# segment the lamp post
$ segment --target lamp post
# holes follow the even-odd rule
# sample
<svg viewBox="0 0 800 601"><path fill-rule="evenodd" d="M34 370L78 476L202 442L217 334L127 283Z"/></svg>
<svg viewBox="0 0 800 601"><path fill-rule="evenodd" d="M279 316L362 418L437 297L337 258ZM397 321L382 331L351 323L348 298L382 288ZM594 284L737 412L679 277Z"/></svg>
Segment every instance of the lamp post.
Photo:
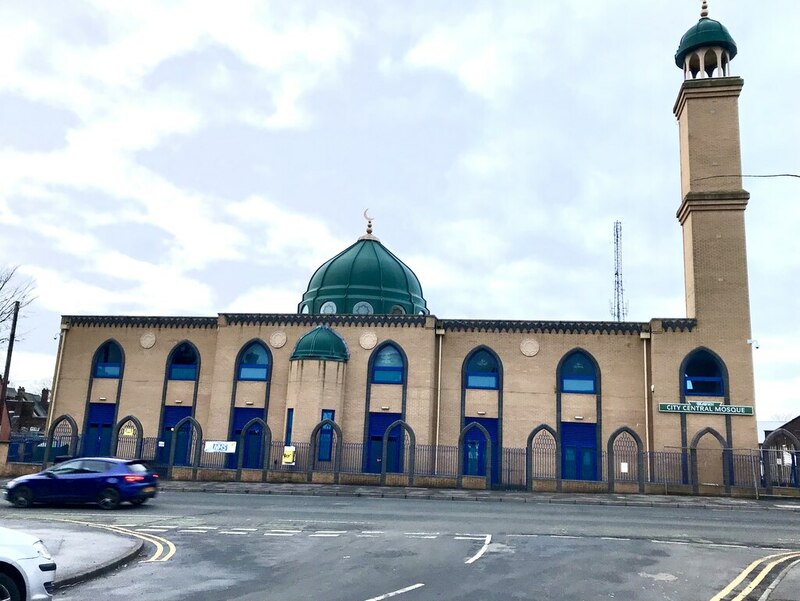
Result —
<svg viewBox="0 0 800 601"><path fill-rule="evenodd" d="M7 413L6 404L6 399L10 368L14 342L18 314L20 306L20 301L15 301L14 306L11 329L10 334L6 358L5 369L3 376L0 398L0 441L6 437L2 434L7 431L10 436L10 423L6 425L4 430L3 423L4 418Z"/></svg>

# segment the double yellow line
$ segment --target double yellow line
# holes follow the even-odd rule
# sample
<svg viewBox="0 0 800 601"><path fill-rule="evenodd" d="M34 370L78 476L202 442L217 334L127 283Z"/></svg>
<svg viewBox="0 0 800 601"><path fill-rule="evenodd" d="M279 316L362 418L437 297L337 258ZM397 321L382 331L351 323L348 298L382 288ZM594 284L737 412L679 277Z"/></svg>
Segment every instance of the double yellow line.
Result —
<svg viewBox="0 0 800 601"><path fill-rule="evenodd" d="M86 522L78 520L74 520L51 518L55 521L67 522L106 530L117 533L138 538L155 546L155 550L154 554L145 560L145 562L168 561L177 551L175 544L165 538L147 533L138 532L117 526Z"/></svg>
<svg viewBox="0 0 800 601"><path fill-rule="evenodd" d="M710 601L721 601L734 591L754 572L752 580L738 593L739 594L726 601L743 601L751 592L757 588L777 565L800 559L800 552L787 552L783 553L774 554L764 557L753 562L734 579L728 586L713 597ZM755 571L760 565L764 565L760 572L755 573Z"/></svg>

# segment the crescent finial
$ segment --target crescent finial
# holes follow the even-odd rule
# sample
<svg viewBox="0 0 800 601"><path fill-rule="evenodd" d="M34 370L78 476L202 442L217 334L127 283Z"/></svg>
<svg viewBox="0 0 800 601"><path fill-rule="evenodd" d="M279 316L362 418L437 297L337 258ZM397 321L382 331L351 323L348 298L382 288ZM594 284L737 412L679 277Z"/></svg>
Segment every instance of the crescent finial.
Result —
<svg viewBox="0 0 800 601"><path fill-rule="evenodd" d="M368 235L372 235L372 223L373 217L369 216L368 212L369 210L368 208L364 210L363 216L367 221L368 222L366 231Z"/></svg>

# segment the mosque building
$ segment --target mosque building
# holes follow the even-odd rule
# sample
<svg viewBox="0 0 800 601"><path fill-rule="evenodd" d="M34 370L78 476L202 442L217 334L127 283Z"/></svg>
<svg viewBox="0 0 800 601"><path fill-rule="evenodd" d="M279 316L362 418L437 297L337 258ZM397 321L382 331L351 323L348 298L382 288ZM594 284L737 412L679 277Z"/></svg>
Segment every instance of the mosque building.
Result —
<svg viewBox="0 0 800 601"><path fill-rule="evenodd" d="M324 472L335 461L338 481L368 482L380 475L415 472L415 482L463 484L486 478L486 485L571 489L614 480L691 486L696 492L709 483L729 491L742 483L736 464L737 450L757 449L744 215L749 195L742 187L738 106L743 80L729 72L738 48L725 26L709 17L705 5L700 19L682 38L674 60L685 76L673 109L679 125L681 192L676 215L683 232L686 316L641 322L508 320L439 318L424 297L423 281L368 228L366 234L315 270L294 314L223 313L210 317L63 316L49 430L72 428L80 435L83 455L121 454L125 437L137 440L136 455L192 463L192 435L207 441L239 441L240 467L264 471L270 480L289 475L292 467ZM297 455L284 462L283 448L293 449ZM263 450L270 443L279 453Z"/></svg>

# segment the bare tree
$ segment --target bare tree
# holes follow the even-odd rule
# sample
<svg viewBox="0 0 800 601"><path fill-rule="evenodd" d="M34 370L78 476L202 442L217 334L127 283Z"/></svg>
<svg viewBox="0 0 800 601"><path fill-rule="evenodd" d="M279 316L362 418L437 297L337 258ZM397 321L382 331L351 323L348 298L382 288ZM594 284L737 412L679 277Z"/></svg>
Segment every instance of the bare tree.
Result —
<svg viewBox="0 0 800 601"><path fill-rule="evenodd" d="M18 266L11 267L0 267L0 345L5 345L8 341L10 327L16 301L20 302L20 310L27 306L35 299L33 295L34 283L31 278L23 278L17 275Z"/></svg>

